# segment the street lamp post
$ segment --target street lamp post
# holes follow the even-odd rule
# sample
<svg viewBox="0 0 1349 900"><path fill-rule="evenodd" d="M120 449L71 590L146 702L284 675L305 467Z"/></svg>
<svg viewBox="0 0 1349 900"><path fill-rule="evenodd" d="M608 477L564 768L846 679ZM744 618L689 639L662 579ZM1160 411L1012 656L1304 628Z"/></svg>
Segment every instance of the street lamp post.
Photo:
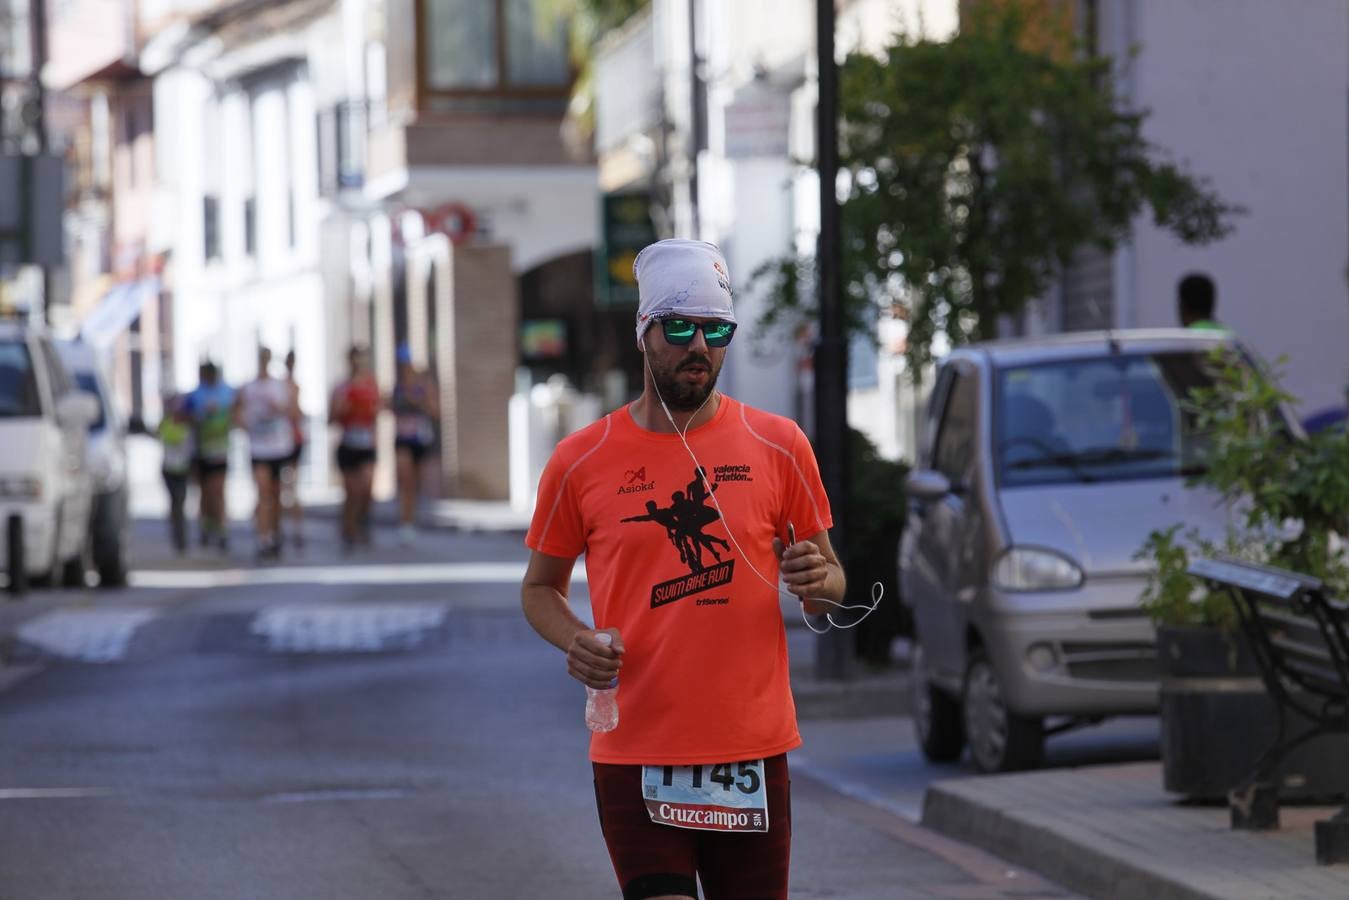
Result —
<svg viewBox="0 0 1349 900"><path fill-rule="evenodd" d="M836 187L839 164L837 128L838 82L834 51L835 17L834 0L817 0L818 99L817 104L817 160L820 196L820 229L817 248L817 269L819 296L819 334L814 357L815 393L814 397L815 441L823 481L834 515L832 541L841 559L846 560L849 513L849 484L847 458L847 381L848 349L844 333L840 289L841 274L840 215ZM849 632L834 628L817 637L816 672L821 679L842 680L851 675L853 657Z"/></svg>

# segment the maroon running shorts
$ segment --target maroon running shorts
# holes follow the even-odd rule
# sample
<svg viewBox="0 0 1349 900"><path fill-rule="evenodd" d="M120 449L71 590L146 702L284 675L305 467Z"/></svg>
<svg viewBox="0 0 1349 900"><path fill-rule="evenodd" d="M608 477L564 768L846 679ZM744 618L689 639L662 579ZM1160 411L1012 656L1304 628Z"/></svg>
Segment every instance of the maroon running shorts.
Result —
<svg viewBox="0 0 1349 900"><path fill-rule="evenodd" d="M624 900L637 900L664 895L697 896L696 879L701 879L706 900L786 900L788 892L791 831L790 782L785 753L764 760L770 828L767 832L737 833L683 829L651 822L642 794L641 766L593 763L600 824L622 892Z"/></svg>

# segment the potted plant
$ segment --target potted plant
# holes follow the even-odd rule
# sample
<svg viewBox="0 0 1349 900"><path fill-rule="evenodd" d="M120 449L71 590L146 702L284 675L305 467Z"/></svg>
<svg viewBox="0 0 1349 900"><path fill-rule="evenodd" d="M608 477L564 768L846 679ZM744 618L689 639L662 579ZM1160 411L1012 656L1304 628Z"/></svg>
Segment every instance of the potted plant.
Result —
<svg viewBox="0 0 1349 900"><path fill-rule="evenodd" d="M1153 532L1137 554L1153 565L1141 603L1157 628L1164 783L1167 790L1195 798L1218 799L1249 774L1278 732L1277 710L1264 687L1229 597L1209 590L1185 571L1192 556L1227 555L1295 570L1323 579L1336 596L1349 596L1349 579L1341 543L1349 503L1349 437L1342 432L1305 437L1296 432L1288 411L1291 399L1278 385L1277 374L1254 367L1235 350L1223 349L1211 356L1212 385L1192 390L1186 406L1204 440L1203 467L1193 480L1220 493L1236 515L1234 525L1221 544L1179 525ZM1291 756L1281 769L1287 797L1342 793L1349 785L1349 776L1335 762L1349 752L1345 741L1313 741Z"/></svg>

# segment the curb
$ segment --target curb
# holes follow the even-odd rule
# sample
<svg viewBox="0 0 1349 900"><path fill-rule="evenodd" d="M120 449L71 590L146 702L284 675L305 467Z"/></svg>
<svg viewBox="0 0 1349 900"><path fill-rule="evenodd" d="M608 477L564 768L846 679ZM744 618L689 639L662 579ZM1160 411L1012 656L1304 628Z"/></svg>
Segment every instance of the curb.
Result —
<svg viewBox="0 0 1349 900"><path fill-rule="evenodd" d="M1136 859L1129 859L1120 847L1109 853L1089 841L1068 822L1051 822L1033 814L1002 807L981 794L980 783L1004 776L985 776L980 779L938 782L928 787L924 798L922 825L944 835L978 847L1084 895L1119 900L1227 900L1219 895L1207 893L1151 869L1147 855L1139 848Z"/></svg>

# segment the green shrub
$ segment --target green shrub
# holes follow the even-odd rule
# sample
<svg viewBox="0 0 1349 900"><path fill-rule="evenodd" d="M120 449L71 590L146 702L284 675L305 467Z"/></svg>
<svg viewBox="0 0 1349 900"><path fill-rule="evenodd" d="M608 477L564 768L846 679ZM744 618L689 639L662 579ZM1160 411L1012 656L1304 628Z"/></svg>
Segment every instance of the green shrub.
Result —
<svg viewBox="0 0 1349 900"><path fill-rule="evenodd" d="M1156 624L1208 624L1231 627L1236 617L1225 594L1212 594L1184 571L1192 555L1229 555L1310 575L1324 581L1335 596L1349 597L1349 573L1342 542L1349 518L1349 432L1327 431L1308 436L1293 433L1285 415L1294 399L1281 388L1279 373L1254 366L1233 348L1220 348L1209 357L1212 385L1192 390L1186 403L1205 439L1202 471L1191 482L1217 490L1241 521L1219 546L1204 540L1194 529L1181 533L1182 524L1151 533L1136 557L1154 562L1141 603Z"/></svg>

